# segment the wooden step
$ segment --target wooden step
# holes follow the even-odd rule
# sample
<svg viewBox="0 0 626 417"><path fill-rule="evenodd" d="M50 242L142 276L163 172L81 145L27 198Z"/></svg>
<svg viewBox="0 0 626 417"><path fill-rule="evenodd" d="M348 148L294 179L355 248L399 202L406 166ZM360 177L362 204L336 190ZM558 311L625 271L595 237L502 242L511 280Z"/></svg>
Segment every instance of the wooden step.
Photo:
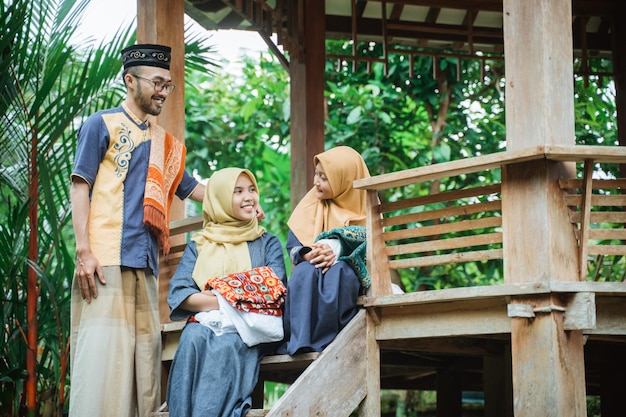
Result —
<svg viewBox="0 0 626 417"><path fill-rule="evenodd" d="M262 417L266 416L269 412L271 410L267 409L253 409L248 411L248 412L245 417ZM167 411L156 411L158 412L154 412L149 416L154 417L169 417L169 412Z"/></svg>
<svg viewBox="0 0 626 417"><path fill-rule="evenodd" d="M260 371L259 382L263 383L266 379L275 382L292 383L313 361L319 357L321 353L317 352L298 354L293 356L287 355L272 355L264 357L260 363ZM250 409L245 417L264 417L269 413L270 409ZM151 413L151 417L169 417L166 403L163 403L156 412Z"/></svg>

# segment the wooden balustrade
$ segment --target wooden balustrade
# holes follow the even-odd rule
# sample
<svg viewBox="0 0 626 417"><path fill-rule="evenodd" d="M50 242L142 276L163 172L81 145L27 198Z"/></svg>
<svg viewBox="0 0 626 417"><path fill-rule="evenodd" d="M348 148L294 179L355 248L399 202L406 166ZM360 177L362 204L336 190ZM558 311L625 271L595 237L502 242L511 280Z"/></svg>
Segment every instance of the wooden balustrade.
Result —
<svg viewBox="0 0 626 417"><path fill-rule="evenodd" d="M625 196L620 193L626 185L625 179L592 180L594 165L600 162L626 163L626 147L577 146L541 146L522 150L499 153L391 173L355 181L355 187L368 191L368 266L373 278L372 291L374 295L390 294L390 271L432 267L445 264L503 259L502 218L508 214L502 211L500 173L503 166L543 159L563 163L577 163L577 178L560 178L559 183L563 202L569 209L571 225L579 247L578 254L571 254L578 264L581 280L587 280L589 256L624 257L626 253L626 229ZM463 178L469 175L482 175L495 179L490 185L465 187ZM444 191L427 195L414 195L431 187L433 183ZM624 276L608 278L622 280Z"/></svg>

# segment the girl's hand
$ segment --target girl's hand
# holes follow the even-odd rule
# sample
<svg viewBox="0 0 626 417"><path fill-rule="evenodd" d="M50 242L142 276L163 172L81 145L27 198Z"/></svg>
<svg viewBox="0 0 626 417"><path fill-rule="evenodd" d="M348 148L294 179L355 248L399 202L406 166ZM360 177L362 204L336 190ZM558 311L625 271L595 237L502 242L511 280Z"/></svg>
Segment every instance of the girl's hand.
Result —
<svg viewBox="0 0 626 417"><path fill-rule="evenodd" d="M314 243L311 252L307 253L304 258L312 264L314 264L317 269L322 268L322 273L327 272L330 267L335 263L335 254L331 247L327 244L322 244Z"/></svg>

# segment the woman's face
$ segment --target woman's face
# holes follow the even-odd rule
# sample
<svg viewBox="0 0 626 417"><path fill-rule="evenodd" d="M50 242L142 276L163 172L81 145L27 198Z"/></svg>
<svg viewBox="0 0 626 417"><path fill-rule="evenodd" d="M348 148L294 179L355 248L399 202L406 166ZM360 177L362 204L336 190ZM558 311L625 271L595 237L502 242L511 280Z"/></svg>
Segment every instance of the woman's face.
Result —
<svg viewBox="0 0 626 417"><path fill-rule="evenodd" d="M322 166L319 162L315 167L314 179L313 184L316 190L316 197L321 200L332 199L333 195L332 189L327 177L323 170Z"/></svg>
<svg viewBox="0 0 626 417"><path fill-rule="evenodd" d="M257 213L256 212L259 198L257 189L248 175L241 173L238 178L233 192L232 205L234 217L240 220L250 220L256 217Z"/></svg>

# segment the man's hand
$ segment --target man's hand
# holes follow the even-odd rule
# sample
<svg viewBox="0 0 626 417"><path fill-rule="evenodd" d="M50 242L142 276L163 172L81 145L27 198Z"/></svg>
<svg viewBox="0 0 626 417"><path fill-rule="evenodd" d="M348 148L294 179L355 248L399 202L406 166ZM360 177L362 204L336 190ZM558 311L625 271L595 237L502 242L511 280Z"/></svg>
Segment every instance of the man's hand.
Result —
<svg viewBox="0 0 626 417"><path fill-rule="evenodd" d="M92 253L77 256L77 261L75 278L78 282L82 297L85 300L89 303L92 298L97 298L97 289L95 279L97 278L101 285L106 285L102 268L97 258Z"/></svg>

